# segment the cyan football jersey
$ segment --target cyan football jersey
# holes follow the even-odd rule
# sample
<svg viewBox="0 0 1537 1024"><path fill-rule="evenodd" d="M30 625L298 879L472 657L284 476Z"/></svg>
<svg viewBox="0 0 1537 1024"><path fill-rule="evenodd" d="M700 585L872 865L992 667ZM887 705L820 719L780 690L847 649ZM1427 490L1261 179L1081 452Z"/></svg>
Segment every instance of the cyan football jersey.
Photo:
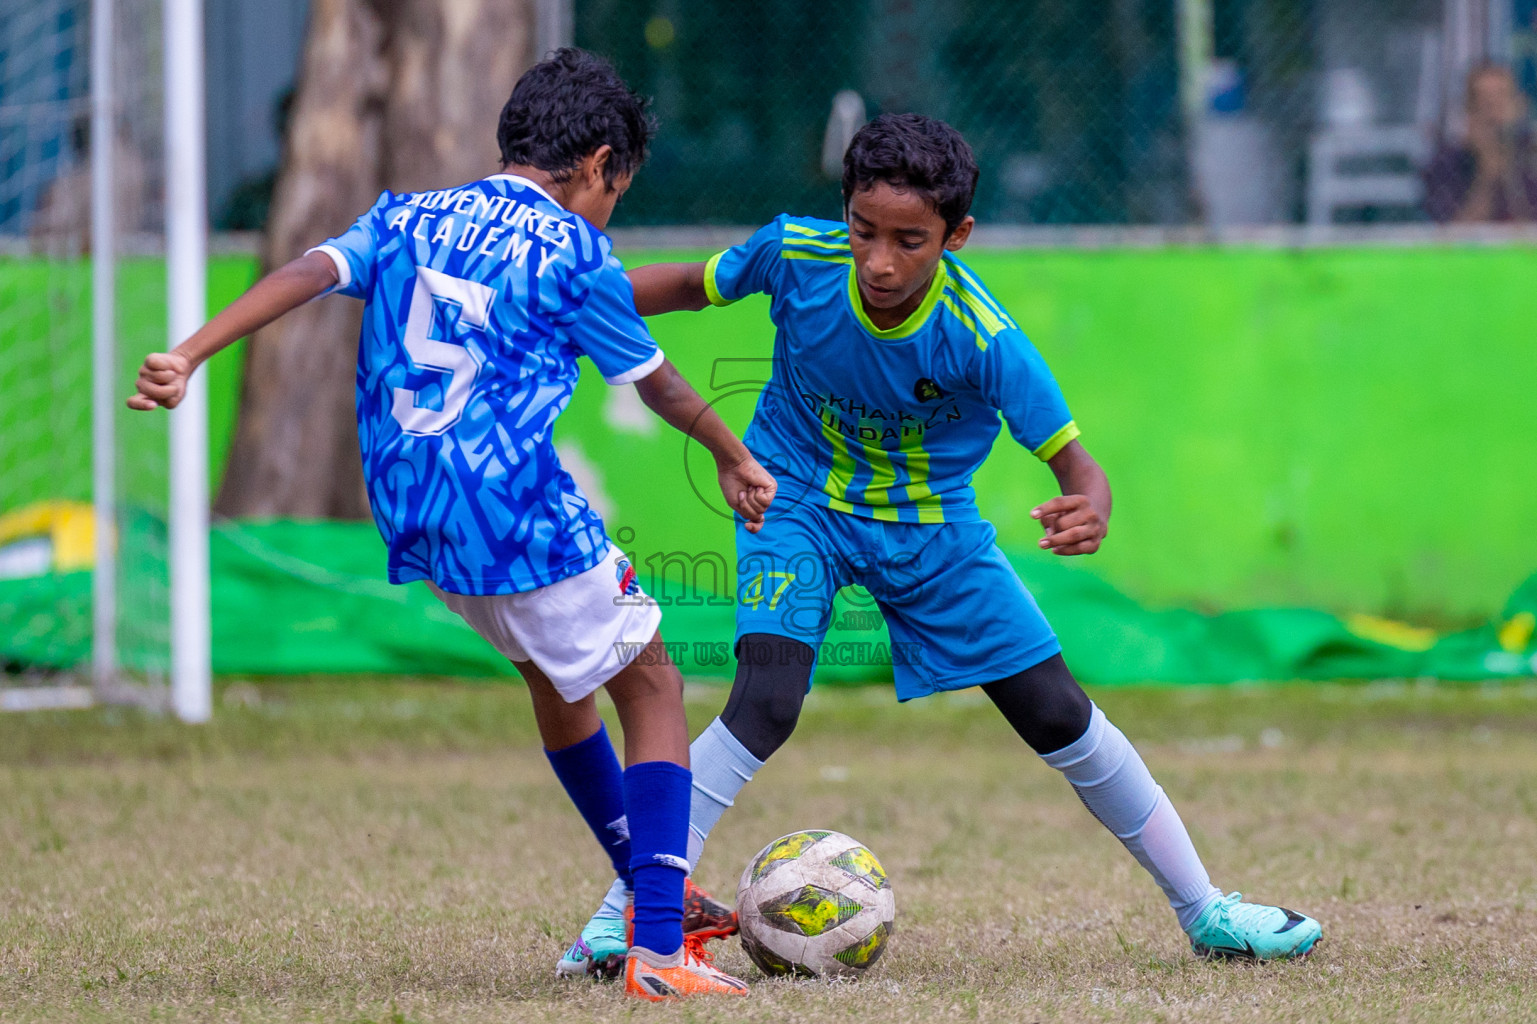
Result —
<svg viewBox="0 0 1537 1024"><path fill-rule="evenodd" d="M589 357L610 384L628 383L650 374L664 359L634 307L633 291L606 235L523 178L501 174L456 189L401 195L385 192L349 231L315 248L333 259L341 279L335 291L365 300L356 383L358 428L368 493L376 522L389 550L389 578L396 583L428 578L449 593L484 595L522 592L547 585L597 565L608 548L603 523L557 458L551 430L572 396L583 354Z"/></svg>
<svg viewBox="0 0 1537 1024"><path fill-rule="evenodd" d="M725 305L755 291L769 293L776 332L772 376L760 399L745 441L758 460L780 477L780 502L801 496L834 509L876 519L920 523L973 521L980 518L970 480L1000 433L1000 412L1015 440L1046 461L1079 434L1056 383L1040 354L976 277L953 253L946 253L920 306L903 324L888 330L877 328L863 311L845 223L781 215L741 245L717 254L706 264L705 287L712 304Z"/></svg>

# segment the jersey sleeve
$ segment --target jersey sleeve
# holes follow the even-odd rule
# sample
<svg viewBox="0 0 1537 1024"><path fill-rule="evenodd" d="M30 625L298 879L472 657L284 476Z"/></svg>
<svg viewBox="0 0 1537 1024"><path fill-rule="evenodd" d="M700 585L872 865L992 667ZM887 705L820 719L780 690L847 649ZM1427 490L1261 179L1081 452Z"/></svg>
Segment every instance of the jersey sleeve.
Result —
<svg viewBox="0 0 1537 1024"><path fill-rule="evenodd" d="M581 308L570 327L571 338L580 350L589 357L609 384L618 385L630 383L648 376L660 366L665 358L635 307L633 289L619 259L607 254L594 277Z"/></svg>
<svg viewBox="0 0 1537 1024"><path fill-rule="evenodd" d="M372 208L358 219L346 232L308 250L305 254L319 252L329 257L335 265L339 281L326 294L336 293L358 298L366 298L374 280L378 252L377 215L393 197L388 191L381 193Z"/></svg>
<svg viewBox="0 0 1537 1024"><path fill-rule="evenodd" d="M1042 461L1049 460L1071 441L1079 436L1079 430L1069 411L1064 397L1044 359L1021 330L1009 329L996 334L986 349L980 353L980 387L984 398L1001 412L1013 437Z"/></svg>
<svg viewBox="0 0 1537 1024"><path fill-rule="evenodd" d="M724 306L751 294L760 292L774 294L782 264L780 256L786 216L782 215L757 231L745 242L717 254L707 262L704 277L706 294L713 305Z"/></svg>

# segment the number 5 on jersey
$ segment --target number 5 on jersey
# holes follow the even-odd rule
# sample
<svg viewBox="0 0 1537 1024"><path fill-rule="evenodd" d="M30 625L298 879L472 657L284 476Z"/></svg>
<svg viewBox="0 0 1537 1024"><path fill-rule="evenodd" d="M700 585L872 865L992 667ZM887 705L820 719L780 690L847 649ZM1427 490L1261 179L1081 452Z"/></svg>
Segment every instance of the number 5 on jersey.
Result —
<svg viewBox="0 0 1537 1024"><path fill-rule="evenodd" d="M403 340L404 347L416 369L450 374L442 390L441 410L420 406L421 389L393 388L392 414L405 433L415 435L440 435L454 426L462 414L481 364L476 354L455 338L467 328L486 329L495 290L487 285L451 276L427 267L417 267Z"/></svg>

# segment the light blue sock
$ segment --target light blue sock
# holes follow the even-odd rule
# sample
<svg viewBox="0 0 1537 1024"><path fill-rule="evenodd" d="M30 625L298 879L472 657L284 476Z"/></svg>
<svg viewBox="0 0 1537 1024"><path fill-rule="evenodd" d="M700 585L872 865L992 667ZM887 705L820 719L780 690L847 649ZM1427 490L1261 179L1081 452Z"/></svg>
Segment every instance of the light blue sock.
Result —
<svg viewBox="0 0 1537 1024"><path fill-rule="evenodd" d="M1089 810L1112 832L1153 877L1168 898L1182 928L1187 930L1220 893L1213 885L1178 814L1125 736L1094 706L1085 735L1066 747L1043 756L1044 761L1064 774Z"/></svg>
<svg viewBox="0 0 1537 1024"><path fill-rule="evenodd" d="M764 764L748 752L718 717L690 745L690 759L693 776L687 855L691 871L697 866L706 839L726 809L732 806L736 795Z"/></svg>
<svg viewBox="0 0 1537 1024"><path fill-rule="evenodd" d="M600 906L594 915L594 919L623 919L632 894L629 886L624 879L616 878L604 898Z"/></svg>

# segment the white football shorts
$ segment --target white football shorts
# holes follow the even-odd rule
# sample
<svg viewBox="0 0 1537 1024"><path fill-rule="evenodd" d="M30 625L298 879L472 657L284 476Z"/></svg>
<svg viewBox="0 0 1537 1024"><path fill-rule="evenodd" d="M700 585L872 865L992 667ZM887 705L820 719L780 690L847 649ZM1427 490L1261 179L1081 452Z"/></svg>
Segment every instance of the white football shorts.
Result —
<svg viewBox="0 0 1537 1024"><path fill-rule="evenodd" d="M591 569L532 591L502 595L464 595L449 593L432 584L432 589L447 606L512 662L531 662L549 677L562 698L571 703L590 695L636 658L657 632L662 617L658 604L640 589L633 566L618 548L611 546L602 561Z"/></svg>

